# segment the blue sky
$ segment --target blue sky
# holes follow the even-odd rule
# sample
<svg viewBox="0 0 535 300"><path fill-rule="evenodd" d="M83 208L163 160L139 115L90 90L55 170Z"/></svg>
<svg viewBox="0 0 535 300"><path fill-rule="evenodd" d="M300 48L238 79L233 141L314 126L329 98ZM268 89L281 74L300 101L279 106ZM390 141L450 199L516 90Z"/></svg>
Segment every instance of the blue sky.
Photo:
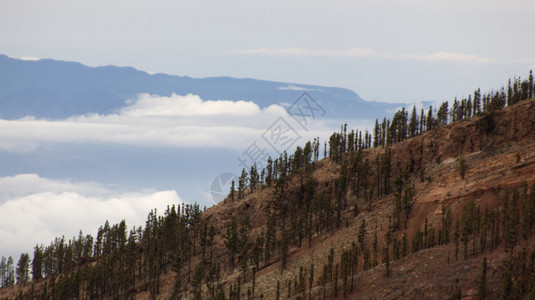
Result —
<svg viewBox="0 0 535 300"><path fill-rule="evenodd" d="M197 77L218 76L245 77L345 87L354 90L367 100L398 102L437 101L466 95L476 88L488 89L498 87L513 75L524 76L535 64L535 39L531 38L535 27L535 2L531 1L309 1L156 1L34 1L0 0L0 51L12 57L34 57L78 61L93 66L110 64L136 67L142 70Z"/></svg>

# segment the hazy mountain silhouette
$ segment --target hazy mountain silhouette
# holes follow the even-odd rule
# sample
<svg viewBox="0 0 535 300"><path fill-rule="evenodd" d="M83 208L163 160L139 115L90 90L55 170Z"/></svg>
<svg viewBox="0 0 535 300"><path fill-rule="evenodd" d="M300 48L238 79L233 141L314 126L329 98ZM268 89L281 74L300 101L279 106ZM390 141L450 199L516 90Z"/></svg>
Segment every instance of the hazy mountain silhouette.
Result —
<svg viewBox="0 0 535 300"><path fill-rule="evenodd" d="M109 113L125 105L125 101L134 97L141 92L165 96L174 93L182 95L190 93L198 95L205 100L246 100L254 102L263 108L273 104L293 103L306 90L325 109L327 118L357 119L362 118L371 119L387 115L387 111L400 106L401 104L365 101L356 93L348 89L250 79L240 79L228 77L195 78L162 74L152 74L129 67L106 66L102 67L89 67L79 63L43 59L36 61L28 61L11 58L5 55L0 55L0 117L6 119L15 119L30 115L40 118L63 118L74 115L92 113Z"/></svg>

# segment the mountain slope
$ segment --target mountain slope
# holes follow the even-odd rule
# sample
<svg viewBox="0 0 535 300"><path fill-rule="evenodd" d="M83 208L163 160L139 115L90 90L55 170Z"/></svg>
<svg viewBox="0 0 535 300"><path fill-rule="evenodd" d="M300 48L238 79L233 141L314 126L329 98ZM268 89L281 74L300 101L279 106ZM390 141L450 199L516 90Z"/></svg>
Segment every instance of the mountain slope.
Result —
<svg viewBox="0 0 535 300"><path fill-rule="evenodd" d="M93 113L106 114L124 106L126 100L134 98L139 93L162 95L181 94L195 94L206 100L240 100L253 101L262 108L275 104L289 105L298 99L305 90L324 108L328 117L334 119L360 118L371 119L384 116L401 104L396 104L364 101L353 91L341 88L328 87L249 79L239 79L227 77L195 78L162 74L151 74L128 67L107 66L103 67L88 67L78 63L44 59L37 61L23 61L0 55L0 117L6 119L15 119L30 115L40 118L63 118L74 115Z"/></svg>
<svg viewBox="0 0 535 300"><path fill-rule="evenodd" d="M486 222L497 222L485 213L505 216L504 199L516 192L535 204L535 142L535 101L526 101L498 112L491 118L495 123L493 130L487 131L486 115L450 124L391 146L392 178L408 176L406 180L414 184L414 202L406 226L394 231L390 230L396 209L396 193L373 198L370 211L364 196L349 192L346 197L349 204L342 212L340 229L314 236L310 247L306 244L291 249L286 270L282 273L280 260L263 268L258 272L256 284L268 299L275 299L277 281L283 284L284 296L287 292L286 283L299 277L300 269L315 264L317 275L328 262L329 248L335 249L334 261L342 265L343 250L350 250L352 242L358 243L361 222L366 221L365 248L372 249L376 238L379 245L376 252L371 251L370 260L376 255L378 265L362 271L365 260L362 253L357 254L359 261L354 279L354 290L348 287L347 297L362 299L444 299L460 290L463 297L475 297L478 289L483 256L488 260L487 281L487 296L491 299L499 298L503 292L503 282L508 264L519 268L526 256L535 253L535 242L529 235L518 239L514 254L507 252L506 230L497 225L500 237L494 243L490 237L492 229L488 229L488 239L482 245L480 232L469 233L466 238L468 255L464 258L461 231L457 252L455 244L455 222L459 220L462 232L463 228L465 209L472 201L478 208L477 216ZM208 219L216 217L216 223L223 224L236 215L253 215L257 225L267 223L267 208L276 206L273 190L253 193L242 202L227 202L211 208L205 213ZM408 238L409 254L395 260L390 253L391 277L385 277L384 249L387 235L401 243L404 233ZM314 175L319 185L334 189L343 167L330 161L320 161ZM449 229L450 243L439 242L446 211L450 211L452 218ZM372 162L385 154L385 149L369 149L365 155ZM322 287L319 278L312 287L312 299L321 299ZM334 298L334 283L330 281L326 284L327 298ZM462 157L467 167L463 179L459 173L459 161ZM515 284L525 284L526 277L516 276ZM425 241L413 252L418 235ZM354 217L354 203L362 210L358 216ZM338 281L338 294L341 299L343 280ZM291 299L300 295L292 288ZM394 252L392 240L388 245L390 252ZM230 278L230 282L236 282L237 278ZM299 186L296 177L293 185ZM523 272L535 272L534 268ZM519 217L527 212L521 210Z"/></svg>
<svg viewBox="0 0 535 300"><path fill-rule="evenodd" d="M474 297L483 293L491 300L505 295L515 298L534 292L531 280L535 274L535 266L528 257L535 255L535 242L532 231L535 220L535 149L535 100L527 100L500 110L445 125L389 146L343 153L298 167L298 151L289 159L294 166L287 175L281 174L271 183L229 195L226 200L202 213L197 208L188 206L178 210L168 209L161 218L150 212L145 230L132 231L127 240L125 224L101 227L101 243L95 243L96 254L52 261L62 269L71 270L52 274L42 281L0 290L0 298L10 299L19 293L26 299L44 296L69 298L82 297L161 299L191 298L212 299L264 298L321 299L326 298L405 299ZM46 248L53 253L72 246ZM483 261L487 262L485 276L481 276Z"/></svg>

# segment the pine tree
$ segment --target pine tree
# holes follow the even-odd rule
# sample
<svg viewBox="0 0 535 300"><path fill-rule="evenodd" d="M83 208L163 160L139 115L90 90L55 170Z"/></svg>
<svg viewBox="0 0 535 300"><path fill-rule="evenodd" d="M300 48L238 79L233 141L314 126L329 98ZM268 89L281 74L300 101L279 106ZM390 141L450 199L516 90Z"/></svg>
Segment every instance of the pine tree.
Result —
<svg viewBox="0 0 535 300"><path fill-rule="evenodd" d="M231 183L230 195L231 201L235 202L235 182L233 179Z"/></svg>
<svg viewBox="0 0 535 300"><path fill-rule="evenodd" d="M511 83L511 79L509 79L508 83L507 100L507 106L513 105L515 102L515 94Z"/></svg>
<svg viewBox="0 0 535 300"><path fill-rule="evenodd" d="M480 89L479 89L474 92L473 103L473 110L472 115L475 116L481 112L481 94Z"/></svg>
<svg viewBox="0 0 535 300"><path fill-rule="evenodd" d="M417 135L418 127L418 118L416 110L416 106L413 106L413 108L410 119L408 127L409 135L411 137L413 137Z"/></svg>
<svg viewBox="0 0 535 300"><path fill-rule="evenodd" d="M312 289L314 281L314 265L312 262L310 266L309 281L309 299L312 299Z"/></svg>
<svg viewBox="0 0 535 300"><path fill-rule="evenodd" d="M175 277L174 285L173 286L172 299L180 299L181 297L182 281L180 273L177 273Z"/></svg>
<svg viewBox="0 0 535 300"><path fill-rule="evenodd" d="M471 200L464 206L461 218L462 228L460 238L464 246L464 258L467 259L468 253L468 243L474 231L474 219L476 214L475 212L476 210L474 201Z"/></svg>
<svg viewBox="0 0 535 300"><path fill-rule="evenodd" d="M472 115L472 104L471 95L469 95L468 100L466 102L465 112L465 116L466 118L470 118Z"/></svg>
<svg viewBox="0 0 535 300"><path fill-rule="evenodd" d="M459 171L459 173L462 179L466 178L465 177L467 167L466 165L466 161L464 157L460 157L458 161L459 167L458 165Z"/></svg>
<svg viewBox="0 0 535 300"><path fill-rule="evenodd" d="M437 113L437 116L438 126L442 126L447 124L448 122L448 113L449 115L448 106L448 102L446 101L444 102L443 102L439 109Z"/></svg>
<svg viewBox="0 0 535 300"><path fill-rule="evenodd" d="M366 233L366 223L364 219L363 219L361 224L359 228L358 235L358 241L360 245L361 251L364 251L364 244Z"/></svg>
<svg viewBox="0 0 535 300"><path fill-rule="evenodd" d="M251 193L253 193L256 187L259 183L259 176L256 164L256 161L251 167L249 175L250 177L249 181L249 185L251 190Z"/></svg>
<svg viewBox="0 0 535 300"><path fill-rule="evenodd" d="M528 77L529 82L529 86L528 99L530 99L534 97L534 87L535 89L534 83L534 79L532 70L530 70L529 75L529 79Z"/></svg>
<svg viewBox="0 0 535 300"><path fill-rule="evenodd" d="M460 229L460 224L458 219L455 224L454 238L455 248L455 259L458 260L459 245Z"/></svg>
<svg viewBox="0 0 535 300"><path fill-rule="evenodd" d="M333 281L334 289L334 297L337 298L338 296L338 288L339 270L339 266L340 265L336 264L334 270L334 283Z"/></svg>
<svg viewBox="0 0 535 300"><path fill-rule="evenodd" d="M289 232L286 228L286 226L283 226L281 236L279 243L279 247L281 258L281 268L283 271L286 267L290 243L289 238L290 240Z"/></svg>
<svg viewBox="0 0 535 300"><path fill-rule="evenodd" d="M426 122L427 128L426 128L428 131L433 129L436 128L435 124L436 122L434 118L433 110L432 106L430 106L428 112Z"/></svg>
<svg viewBox="0 0 535 300"><path fill-rule="evenodd" d="M425 131L426 127L426 118L424 113L424 109L422 108L421 107L420 120L419 132L422 133Z"/></svg>
<svg viewBox="0 0 535 300"><path fill-rule="evenodd" d="M514 297L513 278L513 262L511 258L507 259L503 262L504 266L504 271L505 273L503 277L503 286L502 299L517 299Z"/></svg>
<svg viewBox="0 0 535 300"><path fill-rule="evenodd" d="M386 269L386 277L390 277L390 258L389 253L390 251L388 246L384 248L383 253L383 262L385 263Z"/></svg>
<svg viewBox="0 0 535 300"><path fill-rule="evenodd" d="M226 247L229 253L229 257L233 268L234 268L235 262L235 255L238 253L239 249L239 243L238 228L237 223L235 218L234 217L227 227L226 231L223 236L224 238L225 247Z"/></svg>
<svg viewBox="0 0 535 300"><path fill-rule="evenodd" d="M245 194L245 191L248 185L248 175L245 169L243 168L240 176L238 182L238 198L239 200L244 198Z"/></svg>
<svg viewBox="0 0 535 300"><path fill-rule="evenodd" d="M251 250L251 262L258 270L259 268L260 262L262 258L262 254L264 243L264 232L262 228L262 231L260 235L258 235Z"/></svg>
<svg viewBox="0 0 535 300"><path fill-rule="evenodd" d="M0 262L0 288L5 286L5 282L7 270L7 260L3 255Z"/></svg>
<svg viewBox="0 0 535 300"><path fill-rule="evenodd" d="M485 256L483 259L482 265L482 269L481 274L480 281L478 286L477 299L482 299L480 300L486 299L486 282L487 264L487 260Z"/></svg>
<svg viewBox="0 0 535 300"><path fill-rule="evenodd" d="M30 258L29 254L26 253L22 253L20 257L17 266L16 271L16 275L17 283L21 283L23 284L29 281L29 270Z"/></svg>
<svg viewBox="0 0 535 300"><path fill-rule="evenodd" d="M373 147L376 148L379 144L380 129L379 126L378 119L375 120L374 133L374 138Z"/></svg>
<svg viewBox="0 0 535 300"><path fill-rule="evenodd" d="M405 257L408 255L409 246L408 237L406 232L403 233L402 242L402 256Z"/></svg>
<svg viewBox="0 0 535 300"><path fill-rule="evenodd" d="M200 262L197 266L193 275L191 283L193 296L194 296L194 299L198 300L202 299L202 282L204 277L205 271L205 267L203 262Z"/></svg>
<svg viewBox="0 0 535 300"><path fill-rule="evenodd" d="M12 256L8 256L10 257L7 260L7 261L5 269L5 275L4 282L3 286L6 287L13 286L15 282L15 277L14 262Z"/></svg>
<svg viewBox="0 0 535 300"><path fill-rule="evenodd" d="M271 155L268 159L266 168L266 172L265 181L269 188L270 186L271 188L274 177L273 161L271 157Z"/></svg>
<svg viewBox="0 0 535 300"><path fill-rule="evenodd" d="M328 257L327 272L328 276L328 280L332 282L333 280L333 268L335 251L334 248L330 248L330 251Z"/></svg>

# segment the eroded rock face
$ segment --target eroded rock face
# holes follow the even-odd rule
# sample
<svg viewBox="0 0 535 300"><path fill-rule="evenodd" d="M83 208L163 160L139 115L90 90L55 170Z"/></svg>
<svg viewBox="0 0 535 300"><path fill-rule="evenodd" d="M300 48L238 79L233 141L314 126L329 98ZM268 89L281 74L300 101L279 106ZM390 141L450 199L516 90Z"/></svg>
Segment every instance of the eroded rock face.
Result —
<svg viewBox="0 0 535 300"><path fill-rule="evenodd" d="M426 164L434 161L439 162L449 158L456 157L486 150L505 143L520 142L526 139L535 138L535 100L528 100L494 113L467 120L459 121L425 133L392 146L392 162L395 166L399 165L404 171L412 172L416 171Z"/></svg>

